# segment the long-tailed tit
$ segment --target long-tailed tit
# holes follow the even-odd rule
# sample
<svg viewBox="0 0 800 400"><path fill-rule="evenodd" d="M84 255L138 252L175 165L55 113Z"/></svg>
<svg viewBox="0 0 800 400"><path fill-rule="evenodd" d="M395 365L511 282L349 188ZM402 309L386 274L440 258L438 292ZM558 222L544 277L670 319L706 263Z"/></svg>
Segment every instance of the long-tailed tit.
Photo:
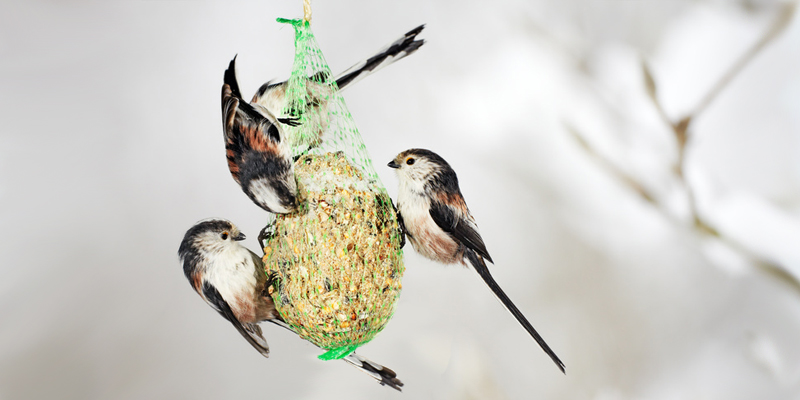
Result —
<svg viewBox="0 0 800 400"><path fill-rule="evenodd" d="M261 258L239 243L246 238L230 221L213 219L199 222L187 231L178 252L186 276L194 290L213 308L234 326L241 335L260 353L265 357L269 357L269 347L258 324L264 321L271 322L287 329L292 330L280 317L268 292L272 280L267 277ZM371 376L381 384L399 390L403 383L398 380L394 371L354 353L352 353L343 360Z"/></svg>
<svg viewBox="0 0 800 400"><path fill-rule="evenodd" d="M478 227L469 211L460 191L456 174L447 162L438 155L426 149L410 149L399 154L387 165L396 171L399 181L399 186L397 203L398 213L402 218L407 235L415 251L428 258L446 264L459 263L473 267L506 308L536 341L564 373L565 367L563 363L494 280L486 265L485 260L493 262L478 231Z"/></svg>
<svg viewBox="0 0 800 400"><path fill-rule="evenodd" d="M226 152L229 169L234 179L251 200L266 211L277 213L291 213L296 207L297 188L292 166L293 162L290 150L284 139L282 123L295 124L295 119L279 119L258 104L249 104L243 100L236 78L234 57L225 73L222 91L222 112Z"/></svg>
<svg viewBox="0 0 800 400"><path fill-rule="evenodd" d="M420 25L405 34L380 50L374 55L350 67L335 78L337 89L342 90L369 75L413 53L424 44L424 40L416 40L417 35L424 29L424 25ZM304 109L293 109L289 116L297 118L304 113L309 115L305 124L313 127L314 131L309 138L291 138L301 140L293 146L303 146L316 147L322 140L322 134L328 127L328 100L331 94L331 90L328 84L329 76L321 71L308 78L305 85L306 91ZM280 116L286 109L288 100L286 96L287 81L277 83L269 82L262 85L253 97L251 103L263 106L271 115Z"/></svg>

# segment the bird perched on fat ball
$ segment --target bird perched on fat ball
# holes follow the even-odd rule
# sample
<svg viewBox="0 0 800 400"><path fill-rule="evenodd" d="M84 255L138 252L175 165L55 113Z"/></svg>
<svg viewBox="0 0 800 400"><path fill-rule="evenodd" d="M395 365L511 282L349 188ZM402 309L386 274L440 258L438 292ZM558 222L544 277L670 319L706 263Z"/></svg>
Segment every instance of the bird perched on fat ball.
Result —
<svg viewBox="0 0 800 400"><path fill-rule="evenodd" d="M409 149L398 154L388 165L396 171L399 181L399 187L397 199L398 219L402 221L409 240L417 253L435 261L445 264L459 263L467 266L471 265L507 309L527 331L564 373L565 367L563 363L494 280L485 263L492 260L478 231L478 227L467 206L460 190L456 173L444 159L432 151L421 149Z"/></svg>
<svg viewBox="0 0 800 400"><path fill-rule="evenodd" d="M239 243L246 238L234 224L226 220L212 219L199 222L187 231L180 245L178 252L186 278L201 298L234 326L239 333L264 357L269 357L269 347L258 324L267 321L287 329L292 330L281 318L268 291L273 281L265 273L264 265L261 258ZM403 384L392 370L354 353L352 353L343 360L370 375L380 383L399 390Z"/></svg>

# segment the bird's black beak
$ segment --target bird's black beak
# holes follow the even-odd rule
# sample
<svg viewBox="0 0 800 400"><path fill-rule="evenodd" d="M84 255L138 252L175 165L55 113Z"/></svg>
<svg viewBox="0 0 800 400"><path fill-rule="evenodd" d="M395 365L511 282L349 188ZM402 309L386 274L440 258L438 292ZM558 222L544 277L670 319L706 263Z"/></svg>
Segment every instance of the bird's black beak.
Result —
<svg viewBox="0 0 800 400"><path fill-rule="evenodd" d="M240 232L235 236L231 238L235 241L241 241L246 239L246 235Z"/></svg>
<svg viewBox="0 0 800 400"><path fill-rule="evenodd" d="M393 160L387 164L389 168L390 167L396 169L400 167L400 165L398 164Z"/></svg>

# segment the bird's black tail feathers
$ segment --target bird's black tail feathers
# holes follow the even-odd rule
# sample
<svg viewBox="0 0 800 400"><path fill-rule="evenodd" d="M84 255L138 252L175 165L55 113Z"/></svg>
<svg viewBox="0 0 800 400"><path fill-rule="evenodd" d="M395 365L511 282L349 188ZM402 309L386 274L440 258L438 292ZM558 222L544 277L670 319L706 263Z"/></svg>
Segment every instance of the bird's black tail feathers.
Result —
<svg viewBox="0 0 800 400"><path fill-rule="evenodd" d="M223 298L215 287L208 282L204 282L202 289L202 295L205 300L227 320L232 323L239 333L261 354L265 357L269 358L269 347L267 342L264 338L261 330L258 325L249 323L243 324L238 320L227 302Z"/></svg>
<svg viewBox="0 0 800 400"><path fill-rule="evenodd" d="M336 80L337 86L341 90L368 75L413 53L425 43L424 39L416 40L417 35L425 28L424 24L413 29L384 48L380 50L377 54L352 66L338 76Z"/></svg>
<svg viewBox="0 0 800 400"><path fill-rule="evenodd" d="M224 74L224 82L222 92L222 99L223 121L226 137L231 137L236 135L233 131L236 124L243 125L251 124L255 126L260 130L275 143L281 143L281 138L278 129L275 125L274 120L266 117L262 111L258 110L252 105L243 100L236 76L235 65L237 55L230 61L229 65ZM284 119L278 118L279 122L293 126L299 125L298 121L292 118Z"/></svg>
<svg viewBox="0 0 800 400"><path fill-rule="evenodd" d="M405 384L397 378L397 374L389 368L376 363L366 358L355 353L354 352L342 359L346 362L372 377L381 385L388 386L401 392L401 387ZM295 332L294 329L279 317L268 321L285 329Z"/></svg>
<svg viewBox="0 0 800 400"><path fill-rule="evenodd" d="M243 98L239 88L235 70L235 65L236 59L238 56L237 54L230 62L228 67L225 71L224 76L224 83L229 85L231 89L232 95L241 100Z"/></svg>
<svg viewBox="0 0 800 400"><path fill-rule="evenodd" d="M379 382L382 385L388 386L398 391L402 391L401 388L404 384L397 378L397 374L392 370L386 367L371 361L355 353L351 353L350 355L346 356L343 360L371 376Z"/></svg>
<svg viewBox="0 0 800 400"><path fill-rule="evenodd" d="M267 123L272 124L272 122L265 118L262 113L254 109L252 105L243 100L236 75L235 64L238 54L230 61L229 66L225 71L224 75L223 96L223 108L230 107L230 102L233 100L237 101L236 106L245 114L247 118L258 124ZM224 87L226 84L230 90L230 94L228 94L232 99L226 99L226 94ZM227 112L231 112L230 110L226 110Z"/></svg>
<svg viewBox="0 0 800 400"><path fill-rule="evenodd" d="M562 372L565 373L565 365L543 339L529 322L526 318L499 286L491 275L483 259L472 250L467 250L465 255L474 268L496 296L506 308L517 320L550 357Z"/></svg>

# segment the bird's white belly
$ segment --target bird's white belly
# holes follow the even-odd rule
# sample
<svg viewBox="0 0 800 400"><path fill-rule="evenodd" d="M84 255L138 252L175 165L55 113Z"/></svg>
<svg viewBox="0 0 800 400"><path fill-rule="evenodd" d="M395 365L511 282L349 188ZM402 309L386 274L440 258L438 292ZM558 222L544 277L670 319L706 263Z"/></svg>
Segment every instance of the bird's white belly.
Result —
<svg viewBox="0 0 800 400"><path fill-rule="evenodd" d="M437 225L430 215L430 203L425 197L413 194L398 197L399 210L403 218L406 229L409 235L409 239L416 252L435 261L447 264L461 262L457 256L458 244L444 231ZM401 189L401 193L406 192Z"/></svg>
<svg viewBox="0 0 800 400"><path fill-rule="evenodd" d="M210 268L207 273L206 278L217 290L230 307L240 321L247 322L255 318L255 310L253 306L253 299L255 295L257 283L255 266L248 251L244 248L244 252L236 252L220 259L218 264L214 268Z"/></svg>

